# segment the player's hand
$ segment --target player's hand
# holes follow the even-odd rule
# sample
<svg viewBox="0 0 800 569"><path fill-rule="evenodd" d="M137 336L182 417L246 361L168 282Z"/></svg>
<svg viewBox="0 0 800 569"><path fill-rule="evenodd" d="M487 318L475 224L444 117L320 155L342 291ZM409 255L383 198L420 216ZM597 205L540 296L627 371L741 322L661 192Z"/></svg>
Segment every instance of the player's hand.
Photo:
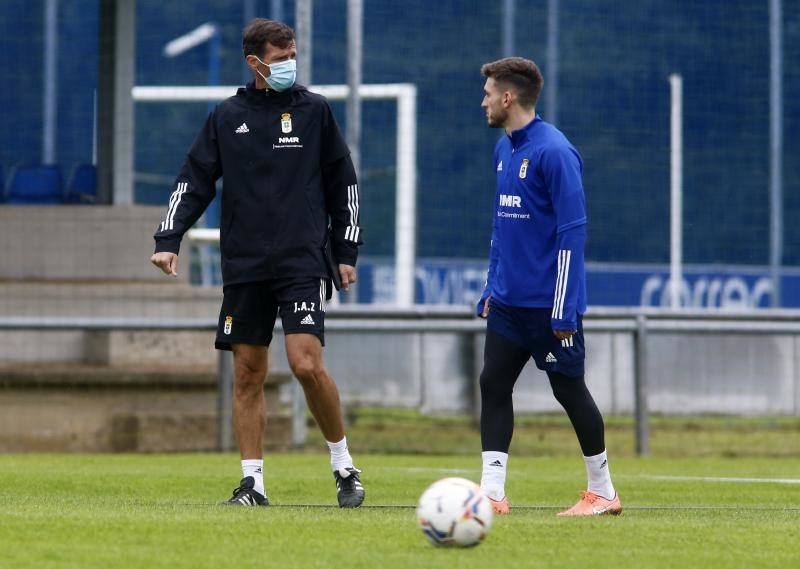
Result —
<svg viewBox="0 0 800 569"><path fill-rule="evenodd" d="M151 263L162 270L165 274L177 277L178 257L175 253L167 252L161 252L155 253L151 256Z"/></svg>
<svg viewBox="0 0 800 569"><path fill-rule="evenodd" d="M484 305L481 314L481 318L488 318L489 310L489 303L491 296L491 295L485 300Z"/></svg>
<svg viewBox="0 0 800 569"><path fill-rule="evenodd" d="M560 340L566 340L568 339L576 333L576 331L572 330L554 330L554 335Z"/></svg>
<svg viewBox="0 0 800 569"><path fill-rule="evenodd" d="M350 290L349 289L349 285L357 281L356 267L344 264L339 264L338 266L342 284L342 288L346 291Z"/></svg>

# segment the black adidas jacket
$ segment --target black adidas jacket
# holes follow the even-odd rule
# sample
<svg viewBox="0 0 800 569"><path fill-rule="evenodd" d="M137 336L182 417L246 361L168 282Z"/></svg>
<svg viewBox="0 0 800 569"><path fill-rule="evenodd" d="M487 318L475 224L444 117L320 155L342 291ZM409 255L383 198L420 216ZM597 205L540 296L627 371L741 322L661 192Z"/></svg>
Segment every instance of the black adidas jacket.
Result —
<svg viewBox="0 0 800 569"><path fill-rule="evenodd" d="M215 182L223 176L220 241L224 285L276 278L304 276L327 277L324 251L330 221L333 255L337 263L355 265L361 238L358 185L349 152L326 98L297 85L282 93L257 89L251 83L215 107L189 151L170 198L167 214L155 234L155 251L178 253L182 236L197 220L215 196Z"/></svg>

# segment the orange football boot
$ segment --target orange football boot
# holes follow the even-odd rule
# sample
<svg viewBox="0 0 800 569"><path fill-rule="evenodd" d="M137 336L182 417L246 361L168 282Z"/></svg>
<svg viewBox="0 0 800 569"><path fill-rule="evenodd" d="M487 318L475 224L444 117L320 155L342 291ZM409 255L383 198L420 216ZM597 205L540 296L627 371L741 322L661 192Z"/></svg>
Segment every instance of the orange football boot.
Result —
<svg viewBox="0 0 800 569"><path fill-rule="evenodd" d="M572 507L557 514L559 516L581 516L604 515L610 514L613 515L619 515L622 510L622 505L617 494L611 501L596 494L587 491L581 493L581 499Z"/></svg>
<svg viewBox="0 0 800 569"><path fill-rule="evenodd" d="M509 502L507 497L505 497L500 501L496 501L492 499L487 497L492 507L494 514L499 515L508 515L510 512L510 507Z"/></svg>

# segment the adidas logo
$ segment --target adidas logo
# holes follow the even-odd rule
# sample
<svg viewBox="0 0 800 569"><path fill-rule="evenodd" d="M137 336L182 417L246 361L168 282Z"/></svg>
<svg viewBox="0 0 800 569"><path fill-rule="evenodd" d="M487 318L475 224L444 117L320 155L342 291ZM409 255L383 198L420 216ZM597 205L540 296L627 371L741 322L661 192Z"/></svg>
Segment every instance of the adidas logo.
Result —
<svg viewBox="0 0 800 569"><path fill-rule="evenodd" d="M500 460L495 460L494 462L490 463L490 465L488 466L501 467L502 469L503 465Z"/></svg>
<svg viewBox="0 0 800 569"><path fill-rule="evenodd" d="M247 127L246 123L244 123L234 131L238 134L244 133L248 133L249 131L248 127Z"/></svg>
<svg viewBox="0 0 800 569"><path fill-rule="evenodd" d="M302 325L313 325L316 323L315 322L310 314L308 315L300 321L301 326Z"/></svg>
<svg viewBox="0 0 800 569"><path fill-rule="evenodd" d="M499 172L503 171L503 163L504 162L500 161L497 167L496 171Z"/></svg>
<svg viewBox="0 0 800 569"><path fill-rule="evenodd" d="M548 363L556 363L557 361L557 359L555 357L552 353L553 352L549 352L546 357L545 362Z"/></svg>

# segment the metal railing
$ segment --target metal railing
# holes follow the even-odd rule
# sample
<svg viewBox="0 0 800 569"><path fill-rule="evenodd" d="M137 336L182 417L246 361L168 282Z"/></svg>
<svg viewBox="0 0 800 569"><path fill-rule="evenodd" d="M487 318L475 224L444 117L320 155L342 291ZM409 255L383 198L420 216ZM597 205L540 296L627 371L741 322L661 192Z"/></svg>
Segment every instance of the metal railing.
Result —
<svg viewBox="0 0 800 569"><path fill-rule="evenodd" d="M650 451L648 359L648 339L650 335L662 333L703 333L800 335L800 310L764 310L740 312L684 310L669 310L650 308L592 308L584 319L585 332L627 333L632 335L634 344L634 395L635 443L637 455L647 455ZM403 310L391 306L349 305L329 309L326 315L326 330L334 332L406 333L449 332L473 336L474 356L472 364L472 379L477 385L482 366L480 340L486 329L485 321L474 317L471 309L464 307L417 306ZM143 330L214 331L218 320L209 318L159 320L136 318L101 318L7 317L0 317L0 330ZM220 352L218 389L219 443L220 450L228 450L231 425L230 407L233 381L233 369L230 352ZM301 443L305 436L302 391L296 388L293 399L293 437L295 443ZM479 397L474 397L473 412L479 413ZM280 321L275 328L281 330Z"/></svg>

